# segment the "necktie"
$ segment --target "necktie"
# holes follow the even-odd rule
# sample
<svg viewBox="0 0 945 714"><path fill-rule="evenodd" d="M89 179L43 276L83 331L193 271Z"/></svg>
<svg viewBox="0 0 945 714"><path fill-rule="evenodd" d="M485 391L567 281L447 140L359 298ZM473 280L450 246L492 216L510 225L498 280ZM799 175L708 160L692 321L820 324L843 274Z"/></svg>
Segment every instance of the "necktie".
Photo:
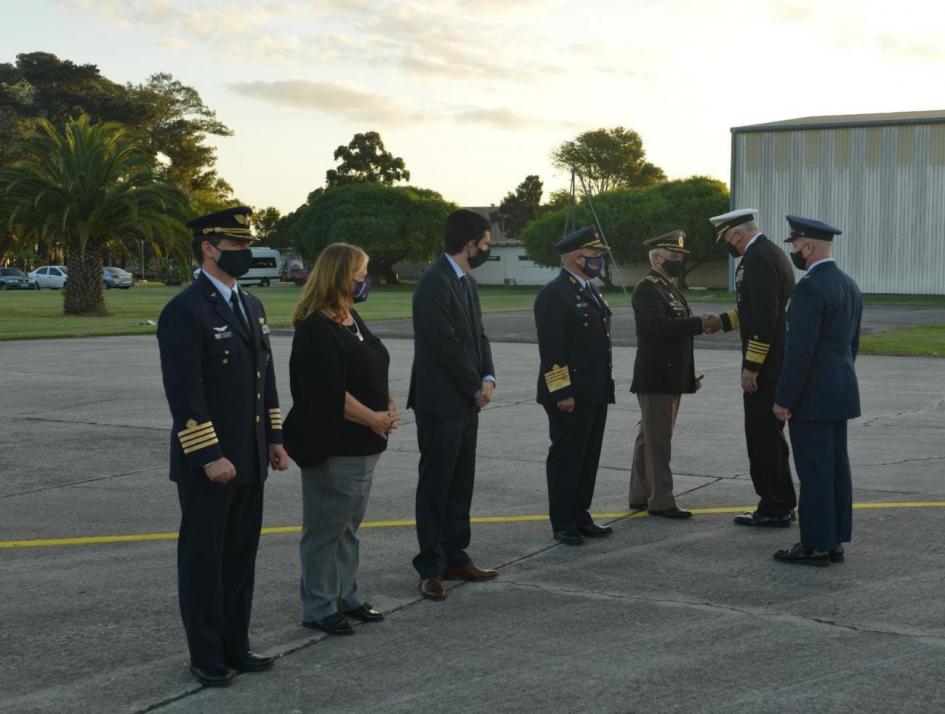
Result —
<svg viewBox="0 0 945 714"><path fill-rule="evenodd" d="M230 297L230 304L240 324L245 331L248 337L251 335L246 318L241 308L239 298L236 290L232 290Z"/></svg>

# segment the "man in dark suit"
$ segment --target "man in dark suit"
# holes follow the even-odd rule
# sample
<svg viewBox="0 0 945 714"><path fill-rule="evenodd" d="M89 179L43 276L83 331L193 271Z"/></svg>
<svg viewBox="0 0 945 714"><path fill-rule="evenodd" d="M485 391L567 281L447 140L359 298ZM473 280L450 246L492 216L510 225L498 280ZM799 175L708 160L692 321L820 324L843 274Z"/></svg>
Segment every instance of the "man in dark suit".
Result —
<svg viewBox="0 0 945 714"><path fill-rule="evenodd" d="M793 243L792 262L807 274L797 285L790 306L784 364L775 395L774 415L781 421L788 421L795 465L801 485L799 515L801 542L786 550L777 551L774 557L781 562L821 566L844 560L843 542L850 542L852 531L852 480L847 445L847 420L860 416L859 388L854 365L858 350L862 308L862 296L856 282L837 267L832 257L832 241L841 231L823 222L789 215L790 236L786 241Z"/></svg>
<svg viewBox="0 0 945 714"><path fill-rule="evenodd" d="M743 390L744 426L751 478L759 501L755 511L735 516L735 524L753 527L789 527L794 517L796 498L789 462L789 449L784 434L784 424L773 417L774 394L783 359L786 307L794 287L794 273L784 251L760 232L755 209L740 209L709 219L716 231L716 242L725 242L731 256L741 259L735 274L736 308L720 315L721 328L726 331L739 329L742 343L741 385Z"/></svg>
<svg viewBox="0 0 945 714"><path fill-rule="evenodd" d="M483 329L477 286L469 272L488 260L491 237L489 220L474 211L462 209L451 213L446 222L445 251L419 278L413 297L414 356L407 407L415 410L420 457L416 504L416 517L419 552L412 562L420 577L420 593L430 600L444 600L447 593L442 579L477 581L497 577L497 572L476 567L466 552L471 539L470 507L473 494L479 411L490 402L496 384L490 343Z"/></svg>
<svg viewBox="0 0 945 714"><path fill-rule="evenodd" d="M591 225L565 237L554 246L562 256L563 268L560 275L540 290L534 305L540 360L537 401L542 404L548 416L551 443L546 463L550 518L554 539L569 545L580 545L586 537L594 538L610 535L612 528L595 525L589 512L593 496L607 414L608 404L614 403L614 386L610 332L611 309L590 281L600 274L604 266L603 252L608 249Z"/></svg>
<svg viewBox="0 0 945 714"><path fill-rule="evenodd" d="M719 319L715 315L693 316L685 298L673 281L682 272L686 255L684 230L676 230L643 242L649 249L650 273L633 288L632 301L636 325L637 347L631 392L636 393L641 411L639 431L634 445L629 497L630 510L647 509L650 515L675 519L691 518L692 512L677 507L673 491L673 479L670 465L672 439L682 394L692 394L700 389L702 377L695 377L693 337L704 332L711 321Z"/></svg>
<svg viewBox="0 0 945 714"><path fill-rule="evenodd" d="M265 311L258 298L239 289L237 279L251 267L249 207L237 207L191 220L194 256L202 267L197 279L169 302L160 315L157 333L164 386L173 421L170 456L170 479L176 483L182 513L178 543L178 583L180 608L188 642L192 675L205 686L224 686L232 680L233 671L260 672L272 666L273 659L250 651L248 633L253 593L255 561L261 525L264 483L270 466L280 470L288 469L288 457L282 446L281 420Z"/></svg>

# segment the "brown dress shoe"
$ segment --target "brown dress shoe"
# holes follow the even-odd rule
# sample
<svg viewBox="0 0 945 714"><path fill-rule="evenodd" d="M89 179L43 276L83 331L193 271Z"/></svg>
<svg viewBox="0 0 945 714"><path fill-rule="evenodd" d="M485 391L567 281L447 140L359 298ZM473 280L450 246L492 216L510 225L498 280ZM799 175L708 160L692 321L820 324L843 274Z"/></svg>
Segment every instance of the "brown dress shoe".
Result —
<svg viewBox="0 0 945 714"><path fill-rule="evenodd" d="M423 597L429 599L438 601L445 600L447 596L447 591L441 578L437 577L438 578L421 579L419 589Z"/></svg>
<svg viewBox="0 0 945 714"><path fill-rule="evenodd" d="M482 569L471 563L465 565L448 568L442 573L442 578L448 580L480 581L489 580L497 577L499 573L495 570Z"/></svg>

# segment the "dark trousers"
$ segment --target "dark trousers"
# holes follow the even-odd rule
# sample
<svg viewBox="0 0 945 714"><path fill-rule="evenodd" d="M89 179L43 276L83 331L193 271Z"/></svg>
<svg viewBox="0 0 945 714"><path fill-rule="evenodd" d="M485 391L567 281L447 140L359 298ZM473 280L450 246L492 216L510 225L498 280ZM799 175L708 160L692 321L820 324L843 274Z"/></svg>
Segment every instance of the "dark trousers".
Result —
<svg viewBox="0 0 945 714"><path fill-rule="evenodd" d="M553 531L570 530L590 524L592 520L589 512L594 491L607 414L607 405L577 408L569 414L562 411L555 406L545 406L549 421L550 446L546 462L546 473L549 497L549 515Z"/></svg>
<svg viewBox="0 0 945 714"><path fill-rule="evenodd" d="M792 419L789 426L795 465L801 485L800 492L799 521L801 541L804 545L818 551L827 551L837 548L841 543L850 541L852 533L852 479L847 447L847 421L823 422L801 421Z"/></svg>
<svg viewBox="0 0 945 714"><path fill-rule="evenodd" d="M420 551L412 563L422 579L439 577L446 568L469 564L471 560L465 551L471 540L470 509L474 485L478 422L478 412L472 410L466 418L446 417L418 410L416 417L418 443L420 454L418 483L416 497L416 527Z"/></svg>
<svg viewBox="0 0 945 714"><path fill-rule="evenodd" d="M178 586L180 607L192 664L203 668L222 665L224 657L240 657L249 650L248 630L253 597L255 562L262 518L263 485L259 484L230 488L209 484L196 487L178 487L181 515L178 545Z"/></svg>
<svg viewBox="0 0 945 714"><path fill-rule="evenodd" d="M789 462L790 450L784 434L784 424L774 416L773 409L776 381L759 380L757 393L743 393L745 424L745 431L751 478L756 492L760 499L756 510L762 515L777 517L786 515L797 506L797 502Z"/></svg>

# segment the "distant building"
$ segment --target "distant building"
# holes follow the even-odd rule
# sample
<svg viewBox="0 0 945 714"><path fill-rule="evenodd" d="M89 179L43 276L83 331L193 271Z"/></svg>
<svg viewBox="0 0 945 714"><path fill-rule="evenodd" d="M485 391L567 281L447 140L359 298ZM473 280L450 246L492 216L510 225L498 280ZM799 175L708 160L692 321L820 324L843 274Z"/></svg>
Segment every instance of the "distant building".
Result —
<svg viewBox="0 0 945 714"><path fill-rule="evenodd" d="M894 113L808 117L732 128L731 206L759 208L762 228L777 243L787 235L786 213L822 219L844 231L834 242L834 254L839 266L852 275L865 293L945 294L945 110Z"/></svg>
<svg viewBox="0 0 945 714"><path fill-rule="evenodd" d="M487 218L491 224L491 243L490 258L487 263L476 269L475 276L478 283L486 285L544 285L556 277L560 271L560 267L549 268L539 265L529 258L525 246L520 240L508 238L504 235L501 222L493 217L497 210L495 206L489 207L468 207Z"/></svg>

